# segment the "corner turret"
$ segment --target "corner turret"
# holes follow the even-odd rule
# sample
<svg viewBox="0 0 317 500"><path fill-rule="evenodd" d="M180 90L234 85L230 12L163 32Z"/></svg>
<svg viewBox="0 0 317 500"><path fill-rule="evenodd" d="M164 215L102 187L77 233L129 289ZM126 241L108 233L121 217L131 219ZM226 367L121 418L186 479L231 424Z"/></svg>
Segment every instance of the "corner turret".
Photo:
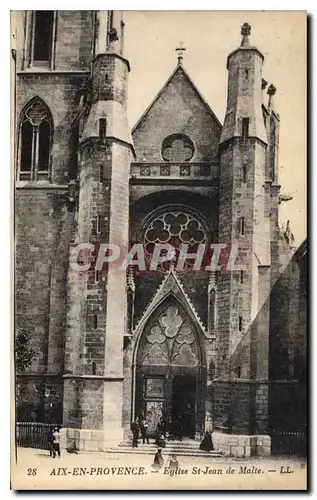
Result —
<svg viewBox="0 0 317 500"><path fill-rule="evenodd" d="M251 137L256 138L267 145L267 136L262 113L262 68L264 57L262 53L255 47L250 45L250 41L251 27L248 23L244 23L241 29L242 39L240 47L229 54L227 61L227 68L229 72L228 79L228 84L227 107L220 143L221 144L235 137Z"/></svg>

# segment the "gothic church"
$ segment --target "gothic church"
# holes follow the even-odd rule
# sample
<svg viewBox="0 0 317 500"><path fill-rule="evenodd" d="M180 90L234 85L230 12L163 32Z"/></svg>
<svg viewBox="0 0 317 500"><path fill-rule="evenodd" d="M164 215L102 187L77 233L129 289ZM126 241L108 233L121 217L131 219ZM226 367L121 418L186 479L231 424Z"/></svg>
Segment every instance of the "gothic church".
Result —
<svg viewBox="0 0 317 500"><path fill-rule="evenodd" d="M60 422L64 443L80 450L101 451L128 440L132 419L144 414L152 435L161 417L172 427L180 424L184 437L199 440L205 430L213 430L214 447L228 455L270 454L273 430L289 421L289 412L295 415L297 424L302 417L296 405L303 406L303 399L289 398L286 394L301 394L305 360L305 310L300 287L294 296L290 315L287 304L277 302L304 273L305 247L295 254L290 230L280 231L277 211L281 201L278 164L279 116L274 104L275 86L262 77L264 57L260 49L252 45L250 25L242 25L240 43L237 25L237 47L228 56L227 110L222 125L185 70L181 46L175 69L131 132L127 119L129 64L124 52L124 25L122 11L22 11L16 12L15 91L15 334L29 360L24 366L16 362L16 421ZM157 272L137 273L132 265L126 270L118 267L75 273L69 264L70 247L89 242L94 243L113 242L126 249L134 242L143 242L146 256L151 257L155 243L170 243L176 248L188 241L193 252L200 242L209 245L215 242L238 246L244 269L236 272L195 272L189 262L181 273L172 265L162 266ZM288 273L281 285L283 271Z"/></svg>

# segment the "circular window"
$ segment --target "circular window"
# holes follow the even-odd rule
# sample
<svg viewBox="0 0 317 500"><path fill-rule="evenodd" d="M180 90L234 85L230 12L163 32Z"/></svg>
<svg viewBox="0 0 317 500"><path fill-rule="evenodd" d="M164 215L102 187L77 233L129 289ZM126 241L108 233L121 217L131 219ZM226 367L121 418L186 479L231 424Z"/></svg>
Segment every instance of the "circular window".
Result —
<svg viewBox="0 0 317 500"><path fill-rule="evenodd" d="M169 244L173 246L175 250L175 260L178 260L180 246L184 243L188 244L188 253L192 253L196 252L200 243L207 243L207 238L206 233L201 222L193 215L187 212L175 210L176 211L167 211L155 217L147 226L144 233L144 238L145 254L148 261L150 261L156 244ZM184 264L184 268L183 272L188 272L194 264L193 260L186 260ZM170 267L170 262L162 262L160 270L164 272L168 271Z"/></svg>
<svg viewBox="0 0 317 500"><path fill-rule="evenodd" d="M194 154L195 149L192 140L188 137L184 135L180 134L173 134L165 139L162 144L162 157L165 161L172 162L183 162L190 161Z"/></svg>

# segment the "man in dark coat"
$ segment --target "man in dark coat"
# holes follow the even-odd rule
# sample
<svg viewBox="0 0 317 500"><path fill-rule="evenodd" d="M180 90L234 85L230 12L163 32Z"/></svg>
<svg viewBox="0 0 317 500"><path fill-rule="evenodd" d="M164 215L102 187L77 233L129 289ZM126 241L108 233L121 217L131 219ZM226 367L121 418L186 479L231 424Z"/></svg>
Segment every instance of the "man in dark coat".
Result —
<svg viewBox="0 0 317 500"><path fill-rule="evenodd" d="M138 447L139 428L139 427L136 421L134 420L131 425L132 437L132 447Z"/></svg>
<svg viewBox="0 0 317 500"><path fill-rule="evenodd" d="M148 423L144 417L141 417L140 422L140 429L143 443L144 445L146 440L148 445L149 444L148 427Z"/></svg>
<svg viewBox="0 0 317 500"><path fill-rule="evenodd" d="M50 457L55 458L56 454L55 449L54 451L53 440L53 433L55 430L55 428L54 428L52 429L51 429L49 434L48 441L48 445L50 456Z"/></svg>

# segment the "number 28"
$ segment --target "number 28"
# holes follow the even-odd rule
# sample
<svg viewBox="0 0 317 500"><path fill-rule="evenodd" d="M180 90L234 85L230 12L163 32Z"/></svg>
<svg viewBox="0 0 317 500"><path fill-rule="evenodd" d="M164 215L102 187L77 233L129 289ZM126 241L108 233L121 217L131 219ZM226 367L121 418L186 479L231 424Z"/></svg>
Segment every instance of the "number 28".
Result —
<svg viewBox="0 0 317 500"><path fill-rule="evenodd" d="M31 476L29 475L35 476L37 473L37 469L35 468L28 468L27 471L27 475L28 475Z"/></svg>

